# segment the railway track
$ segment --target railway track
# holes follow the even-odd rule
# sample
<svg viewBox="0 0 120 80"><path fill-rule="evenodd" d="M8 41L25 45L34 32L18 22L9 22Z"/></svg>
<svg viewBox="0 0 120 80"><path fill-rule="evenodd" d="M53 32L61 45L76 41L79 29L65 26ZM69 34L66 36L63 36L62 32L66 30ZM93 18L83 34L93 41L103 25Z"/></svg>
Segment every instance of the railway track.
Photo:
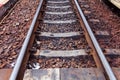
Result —
<svg viewBox="0 0 120 80"><path fill-rule="evenodd" d="M116 78L113 73L111 68L108 63L93 33L85 18L83 13L78 4L77 0L72 1L70 0L65 0L61 1L57 0L41 0L35 16L32 23L24 43L17 61L10 78L9 80L27 80L32 79L47 80L72 80L70 79L77 80L89 80L87 79L93 80L93 79L97 80L101 79L102 80L108 80L106 79L112 80L116 80Z"/></svg>
<svg viewBox="0 0 120 80"><path fill-rule="evenodd" d="M104 2L113 13L120 17L120 13L119 15L120 11L120 4L119 6L120 2L119 0L107 0L109 1L103 0Z"/></svg>
<svg viewBox="0 0 120 80"><path fill-rule="evenodd" d="M119 36L120 34L118 33L119 31L119 27L112 25L114 26L109 26L114 23L109 23L112 22L112 20L117 20L117 18L120 18L109 10L109 8L108 11L106 11L107 9L104 8L108 8L104 6L106 6L103 2L105 1L103 0L104 1L100 3L100 1L96 2L98 1L94 2L99 6L96 6L97 10L96 11L95 7L93 8L91 7L95 4L91 4L94 3L90 1L86 1L80 2L80 4L85 15L90 25L90 26L96 37L96 38L98 41L101 47L104 54L113 70L118 80L120 80L119 73L120 75L120 69L119 71L120 65L120 48L119 43L120 45L119 40L120 40ZM113 13L111 14L109 14L110 15L112 16L110 17L114 16L115 17L110 20L107 20L109 21L111 21L107 23L107 21L106 16L105 18L106 13L107 13L108 16L108 14L109 13ZM100 17L104 15L97 14L99 13L100 10L103 14L105 10L105 13L106 12L105 14L104 17ZM91 5L88 5L89 4ZM103 9L103 12L102 10ZM94 14L91 14L92 13ZM119 23L119 20L118 21Z"/></svg>
<svg viewBox="0 0 120 80"><path fill-rule="evenodd" d="M2 4L0 7L0 25L6 17L10 14L13 9L19 2L18 0L18 2L15 0L10 0L12 1L6 0L7 1L2 0L4 1L0 1L6 4Z"/></svg>

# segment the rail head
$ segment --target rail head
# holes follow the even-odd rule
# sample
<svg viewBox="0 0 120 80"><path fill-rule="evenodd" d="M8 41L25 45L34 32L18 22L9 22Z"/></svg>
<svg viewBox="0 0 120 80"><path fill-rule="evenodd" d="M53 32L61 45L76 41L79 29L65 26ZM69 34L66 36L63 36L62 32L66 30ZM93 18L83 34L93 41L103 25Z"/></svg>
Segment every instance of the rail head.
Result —
<svg viewBox="0 0 120 80"><path fill-rule="evenodd" d="M100 59L103 65L108 76L110 80L117 80L108 62L104 55L104 53L103 53L101 48L100 48L99 44L92 31L92 30L89 25L84 15L80 6L79 5L78 1L76 0L74 0L75 3L79 12L79 14L80 14L86 28L93 43L97 52Z"/></svg>
<svg viewBox="0 0 120 80"><path fill-rule="evenodd" d="M37 9L34 17L30 27L28 31L27 35L23 44L22 48L18 57L14 68L9 79L10 80L16 80L18 73L20 69L20 67L22 63L26 50L31 36L33 31L34 27L35 24L40 11L41 7L43 3L43 0L40 0L39 5Z"/></svg>

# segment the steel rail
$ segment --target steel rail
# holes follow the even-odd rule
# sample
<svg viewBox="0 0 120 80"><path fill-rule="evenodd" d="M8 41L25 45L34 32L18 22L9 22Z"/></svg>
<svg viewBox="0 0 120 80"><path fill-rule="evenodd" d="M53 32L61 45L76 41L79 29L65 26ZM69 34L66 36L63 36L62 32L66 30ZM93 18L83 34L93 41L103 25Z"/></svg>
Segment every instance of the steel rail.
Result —
<svg viewBox="0 0 120 80"><path fill-rule="evenodd" d="M30 38L32 34L34 27L35 24L37 20L37 18L39 14L43 1L44 0L40 0L39 5L36 12L32 22L29 30L25 40L23 44L22 48L19 55L14 68L9 79L10 80L16 80L18 73L20 69L20 67L22 63L26 50L27 47L30 40Z"/></svg>
<svg viewBox="0 0 120 80"><path fill-rule="evenodd" d="M117 80L108 62L105 57L103 52L102 51L102 50L99 45L99 44L94 35L85 17L80 6L79 5L77 0L74 0L75 3L78 9L79 13L80 14L85 25L90 37L91 37L91 39L95 47L101 61L105 69L110 80Z"/></svg>

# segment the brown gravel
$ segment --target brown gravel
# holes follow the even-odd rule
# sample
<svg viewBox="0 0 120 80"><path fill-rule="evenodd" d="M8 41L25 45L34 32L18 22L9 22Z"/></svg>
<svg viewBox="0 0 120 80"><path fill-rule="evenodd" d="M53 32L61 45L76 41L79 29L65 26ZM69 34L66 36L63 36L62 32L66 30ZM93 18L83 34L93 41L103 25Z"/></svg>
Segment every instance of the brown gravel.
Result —
<svg viewBox="0 0 120 80"><path fill-rule="evenodd" d="M76 16L74 14L62 15L55 15L57 16L53 15L49 15L51 14L47 15L47 13L44 17L44 20L53 20L51 21L60 20L64 20L62 21L69 20L76 20ZM55 16L55 17L54 18L54 16Z"/></svg>
<svg viewBox="0 0 120 80"><path fill-rule="evenodd" d="M75 50L84 49L89 51L91 49L88 45L88 44L85 38L84 32L82 28L80 23L78 22L71 23L67 24L68 23L62 24L54 24L48 23L42 24L42 19L43 21L46 20L65 20L78 19L78 17L74 14L76 13L72 13L68 15L55 15L45 14L41 20L39 21L41 22L36 32L35 33L36 35L35 40L33 46L30 50L30 55L31 53L28 64L26 68L34 69L45 68L77 68L83 67L85 68L92 67L96 67L96 65L94 61L93 56L89 55L84 55L72 57L47 57L39 55L34 55L34 53L38 50L36 49L43 50ZM62 32L60 33L69 32L73 32L78 31L83 34L79 35L81 36L67 37L66 38L60 37L48 37L42 36L41 38L40 34L41 30L43 33L44 31L49 32ZM69 5L68 3L64 3L62 4L56 4L57 5ZM54 12L62 12L62 10L60 9L58 9ZM48 5L52 5L54 4L46 4ZM73 10L72 10L73 12L75 11ZM91 52L87 52L89 53ZM55 3L54 5L55 6Z"/></svg>
<svg viewBox="0 0 120 80"><path fill-rule="evenodd" d="M58 33L56 32L60 33L61 31L61 33L66 32L74 32L75 30L75 32L79 31L83 31L83 30L79 24L79 22L75 22L71 24L58 24L60 25L52 24L40 24L38 30L39 31L45 32L49 32Z"/></svg>
<svg viewBox="0 0 120 80"><path fill-rule="evenodd" d="M0 68L7 67L5 68L10 67L14 67L14 65L11 65L15 62L18 55L20 51L20 49L24 40L25 37L30 25L36 9L38 4L39 0L20 0L19 4L17 5L11 13L4 21L0 26Z"/></svg>
<svg viewBox="0 0 120 80"><path fill-rule="evenodd" d="M15 3L16 5L18 0L6 0L7 2L3 5L0 7L0 21L8 14L12 7L13 8L15 5Z"/></svg>
<svg viewBox="0 0 120 80"><path fill-rule="evenodd" d="M59 8L52 8L46 7L46 11L50 12L48 11L53 12L61 11L62 12L70 11L74 10L70 7L71 8L61 8L63 9Z"/></svg>
<svg viewBox="0 0 120 80"><path fill-rule="evenodd" d="M102 42L99 44L103 47L101 48L115 48L120 49L120 17L119 17L111 11L105 3L101 0L83 0L85 1L79 0L79 3L83 6L81 6L84 12L86 17L89 22L90 26L92 27L93 31L98 30L105 30L109 32L110 32L111 36L111 37L107 42L107 44ZM96 19L100 21L96 23L95 21L91 22L90 23L90 19ZM84 3L84 7L83 5ZM101 44L102 43L104 44Z"/></svg>
<svg viewBox="0 0 120 80"><path fill-rule="evenodd" d="M114 14L111 10L103 1L104 0L85 0L83 1L79 0L79 1L81 5L83 4L87 4L84 6L82 6L82 8L89 23L93 31L100 30L102 31L105 30L109 32L111 34L109 38L105 37L107 38L101 39L103 38L98 38L97 36L97 38L100 44L100 45L103 49L107 48L116 49L120 49L120 17L118 17L115 13ZM116 55L108 55L110 56L106 56L106 57L108 61L111 66L111 67L115 67L120 68L120 56ZM89 20L94 19L94 21L91 21Z"/></svg>
<svg viewBox="0 0 120 80"><path fill-rule="evenodd" d="M110 55L108 56L106 56L108 61L112 67L115 67L120 68L120 56Z"/></svg>
<svg viewBox="0 0 120 80"><path fill-rule="evenodd" d="M80 67L85 68L92 67L96 67L94 60L92 57L93 56L90 56L86 55L88 56L84 56L70 57L63 57L65 58L61 57L42 57L42 56L37 59L30 58L29 62L28 63L27 68L31 68L29 69L34 68L82 68Z"/></svg>
<svg viewBox="0 0 120 80"><path fill-rule="evenodd" d="M40 39L40 41L38 45L36 40L36 44L34 44L34 47L38 46L38 49L43 50L49 49L50 50L72 50L76 49L74 50L79 49L83 49L87 48L88 45L86 41L84 36L81 35L81 37L69 38L55 38L53 39L49 38L39 37Z"/></svg>

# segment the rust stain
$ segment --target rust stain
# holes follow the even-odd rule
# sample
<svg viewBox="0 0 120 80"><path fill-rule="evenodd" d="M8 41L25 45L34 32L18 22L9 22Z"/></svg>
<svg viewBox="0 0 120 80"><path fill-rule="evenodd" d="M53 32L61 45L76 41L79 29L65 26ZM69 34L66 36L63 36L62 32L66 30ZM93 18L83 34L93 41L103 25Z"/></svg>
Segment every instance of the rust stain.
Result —
<svg viewBox="0 0 120 80"><path fill-rule="evenodd" d="M0 80L9 80L10 75L12 71L12 69L0 69Z"/></svg>

